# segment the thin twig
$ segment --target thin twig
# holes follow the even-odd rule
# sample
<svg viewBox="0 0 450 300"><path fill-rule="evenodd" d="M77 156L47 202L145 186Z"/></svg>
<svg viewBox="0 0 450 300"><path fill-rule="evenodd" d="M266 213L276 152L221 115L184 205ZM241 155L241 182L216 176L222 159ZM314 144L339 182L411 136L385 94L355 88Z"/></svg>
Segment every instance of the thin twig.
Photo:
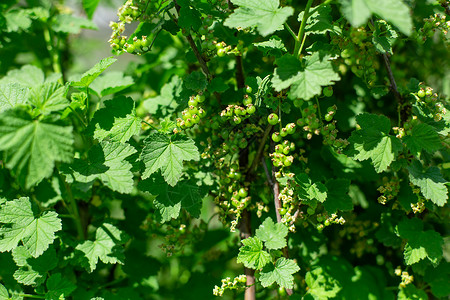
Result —
<svg viewBox="0 0 450 300"><path fill-rule="evenodd" d="M190 34L189 33L186 37L186 38L196 57L200 65L203 72L209 81L211 78L211 74L207 66L206 62L199 51L195 43L195 42ZM177 9L178 17L180 14L180 7L175 0L174 0L176 11ZM175 22L178 23L178 19L174 19Z"/></svg>
<svg viewBox="0 0 450 300"><path fill-rule="evenodd" d="M273 191L273 187L274 183L273 183L271 174L270 174L265 160L264 157L261 157L261 161L266 175L267 180Z"/></svg>

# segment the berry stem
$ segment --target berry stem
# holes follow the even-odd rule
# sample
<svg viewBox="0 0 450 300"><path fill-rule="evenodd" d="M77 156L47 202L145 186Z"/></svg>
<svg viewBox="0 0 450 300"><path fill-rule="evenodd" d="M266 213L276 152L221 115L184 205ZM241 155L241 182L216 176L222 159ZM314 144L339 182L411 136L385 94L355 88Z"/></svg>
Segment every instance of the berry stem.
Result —
<svg viewBox="0 0 450 300"><path fill-rule="evenodd" d="M59 54L57 49L55 49L51 33L48 26L44 26L43 32L45 41L46 42L46 46L51 58L53 71L62 75L62 77L58 79L59 84L64 84L63 79L63 74L60 63L60 59Z"/></svg>
<svg viewBox="0 0 450 300"><path fill-rule="evenodd" d="M309 16L309 11L313 2L313 0L308 0L301 23L295 44L294 52L293 55L297 57L299 57L301 53L302 47L300 46L304 44L304 40L303 42L305 32L306 22Z"/></svg>
<svg viewBox="0 0 450 300"><path fill-rule="evenodd" d="M285 27L294 39L296 42L297 40L297 35L295 33L287 23L286 21L284 24Z"/></svg>

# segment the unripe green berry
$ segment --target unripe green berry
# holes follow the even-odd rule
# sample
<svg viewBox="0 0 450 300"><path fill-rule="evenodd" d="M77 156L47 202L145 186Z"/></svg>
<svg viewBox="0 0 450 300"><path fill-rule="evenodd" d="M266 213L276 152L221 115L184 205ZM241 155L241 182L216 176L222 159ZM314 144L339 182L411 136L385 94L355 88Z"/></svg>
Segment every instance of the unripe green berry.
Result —
<svg viewBox="0 0 450 300"><path fill-rule="evenodd" d="M270 125L274 125L278 123L279 119L278 115L274 113L271 113L268 117L268 122Z"/></svg>
<svg viewBox="0 0 450 300"><path fill-rule="evenodd" d="M251 87L247 85L245 88L245 92L248 94L250 94L252 92L252 88Z"/></svg>
<svg viewBox="0 0 450 300"><path fill-rule="evenodd" d="M333 94L333 90L331 86L324 88L323 91L323 95L326 97L331 97Z"/></svg>
<svg viewBox="0 0 450 300"><path fill-rule="evenodd" d="M217 51L217 55L220 57L224 57L226 54L226 50L222 48L219 48Z"/></svg>
<svg viewBox="0 0 450 300"><path fill-rule="evenodd" d="M272 135L272 140L277 143L281 141L282 139L282 138L278 132L274 132Z"/></svg>

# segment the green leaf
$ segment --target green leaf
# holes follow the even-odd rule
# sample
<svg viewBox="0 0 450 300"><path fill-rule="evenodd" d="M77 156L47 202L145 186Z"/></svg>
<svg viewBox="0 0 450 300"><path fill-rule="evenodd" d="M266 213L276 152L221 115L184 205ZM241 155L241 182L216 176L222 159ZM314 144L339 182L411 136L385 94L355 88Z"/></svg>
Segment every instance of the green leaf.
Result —
<svg viewBox="0 0 450 300"><path fill-rule="evenodd" d="M185 80L184 78L184 83L186 87L187 88L194 91L200 91L204 90L207 86L207 81L206 77L202 72L198 71L195 71L186 76Z"/></svg>
<svg viewBox="0 0 450 300"><path fill-rule="evenodd" d="M178 21L178 25L183 28L189 29L191 28L196 31L202 26L201 18L201 14L195 9L187 5L188 6L183 6L180 8L180 12Z"/></svg>
<svg viewBox="0 0 450 300"><path fill-rule="evenodd" d="M80 33L82 29L86 29L99 30L95 23L90 20L83 18L78 17L70 14L57 14L52 20L52 24L51 26L53 31L58 32L76 34Z"/></svg>
<svg viewBox="0 0 450 300"><path fill-rule="evenodd" d="M121 231L111 224L105 223L96 229L96 236L94 241L86 241L76 246L76 249L83 252L89 263L89 271L91 272L95 270L99 259L106 264L117 264L115 263L124 264L124 256L120 245L126 242L127 238Z"/></svg>
<svg viewBox="0 0 450 300"><path fill-rule="evenodd" d="M270 264L269 266L265 268L261 271L259 279L263 287L267 287L275 282L281 287L289 289L293 289L293 279L294 279L292 275L300 270L297 264L294 260L281 257L276 261L275 265Z"/></svg>
<svg viewBox="0 0 450 300"><path fill-rule="evenodd" d="M327 190L326 186L319 182L313 184L309 177L306 173L303 173L296 175L295 180L298 185L299 183L299 196L304 200L314 200L318 201L322 203L327 199Z"/></svg>
<svg viewBox="0 0 450 300"><path fill-rule="evenodd" d="M101 0L82 0L82 4L87 16L88 16L89 19L93 19L92 18L97 7L100 1Z"/></svg>
<svg viewBox="0 0 450 300"><path fill-rule="evenodd" d="M89 70L84 73L80 76L78 76L79 78L72 80L71 85L77 87L87 87L104 71L117 60L113 56L106 58L103 59L93 67Z"/></svg>
<svg viewBox="0 0 450 300"><path fill-rule="evenodd" d="M58 217L58 213L51 211L45 211L36 218L31 207L31 203L27 197L23 197L5 203L0 206L0 222L9 225L0 227L0 252L10 251L17 247L18 242L21 241L29 253L34 257L40 256L49 246L55 238L55 232L62 230L61 221Z"/></svg>
<svg viewBox="0 0 450 300"><path fill-rule="evenodd" d="M431 268L427 268L425 273L424 280L430 285L433 295L437 297L448 297L450 294L450 285L448 284L450 281L450 262L442 261L439 266Z"/></svg>
<svg viewBox="0 0 450 300"><path fill-rule="evenodd" d="M291 86L290 95L291 98L300 98L306 100L310 100L313 96L321 94L322 86L327 86L335 83L332 81L339 81L340 79L339 75L333 70L332 64L329 60L329 56L321 57L320 53L316 52L300 61L292 55L288 54L276 60L277 67L274 72L274 76L272 79L272 84L276 91L280 91Z"/></svg>
<svg viewBox="0 0 450 300"><path fill-rule="evenodd" d="M442 246L444 242L441 236L437 232L432 230L424 231L422 229L423 225L419 219L414 218L412 219L406 219L400 222L397 227L397 234L401 237L407 239L408 243L405 245L404 254L405 261L407 265L411 265L420 261L423 259L428 258L436 266L443 254Z"/></svg>
<svg viewBox="0 0 450 300"><path fill-rule="evenodd" d="M17 83L24 87L31 87L43 84L45 79L43 71L39 68L32 65L25 65L18 69L12 70L7 73L7 75L0 80L0 83L4 84L11 83Z"/></svg>
<svg viewBox="0 0 450 300"><path fill-rule="evenodd" d="M339 282L334 278L325 272L322 267L318 267L313 270L308 272L305 277L305 281L309 288L307 294L312 295L316 299L334 299L342 287L340 287Z"/></svg>
<svg viewBox="0 0 450 300"><path fill-rule="evenodd" d="M64 127L54 124L45 123L43 120L33 120L29 114L21 110L10 110L0 114L0 150L4 151L6 166L12 170L16 177L23 186L28 189L38 183L43 179L51 175L56 162L70 162L73 157L73 140L72 127Z"/></svg>
<svg viewBox="0 0 450 300"><path fill-rule="evenodd" d="M435 204L439 206L443 206L447 203L448 195L448 190L445 184L447 183L442 176L438 167L433 166L426 169L424 169L422 165L418 160L414 160L411 165L407 168L409 172L409 176L410 182L419 187L423 195L426 199L430 200Z"/></svg>
<svg viewBox="0 0 450 300"><path fill-rule="evenodd" d="M271 218L266 218L264 222L260 225L258 229L256 229L256 235L260 240L264 242L266 248L271 249L280 249L286 247L287 243L286 241L286 237L288 233L288 227L282 223L277 223L275 224Z"/></svg>
<svg viewBox="0 0 450 300"><path fill-rule="evenodd" d="M278 36L272 36L269 40L264 42L254 43L254 47L255 45L259 50L263 52L265 56L272 56L279 57L288 51L287 50L283 42Z"/></svg>
<svg viewBox="0 0 450 300"><path fill-rule="evenodd" d="M19 268L14 273L14 278L20 283L26 285L31 285L36 286L42 284L45 280L47 276L48 271L54 269L57 265L57 258L55 249L51 247L45 251L42 255L37 258L33 258L26 248L23 246L19 246L12 251L12 256L16 264Z"/></svg>
<svg viewBox="0 0 450 300"><path fill-rule="evenodd" d="M32 21L30 18L29 13L24 9L17 10L15 9L16 10L11 10L5 13L4 16L6 20L7 28L6 32L16 32L21 30L25 31L29 29L31 27Z"/></svg>
<svg viewBox="0 0 450 300"><path fill-rule="evenodd" d="M427 300L429 299L426 292L424 290L418 289L413 285L415 284L409 284L405 287L400 287L397 297L398 300Z"/></svg>
<svg viewBox="0 0 450 300"><path fill-rule="evenodd" d="M200 213L202 205L202 200L205 195L205 191L200 187L194 183L189 181L185 181L179 182L173 187L169 185L159 176L153 176L157 178L150 178L139 183L139 188L144 191L146 191L156 196L153 203L159 212L159 220L163 223L178 218L181 208L183 208L196 218L200 217Z"/></svg>
<svg viewBox="0 0 450 300"><path fill-rule="evenodd" d="M7 289L0 283L0 300L10 300L9 294Z"/></svg>
<svg viewBox="0 0 450 300"><path fill-rule="evenodd" d="M95 91L95 92L99 97L103 97L112 94L117 93L129 87L134 84L134 80L130 76L126 76L121 72L109 72L97 78L90 86L91 89Z"/></svg>
<svg viewBox="0 0 450 300"><path fill-rule="evenodd" d="M258 32L263 36L266 36L278 30L283 29L283 25L287 18L293 14L294 12L293 8L289 7L279 7L281 1L277 0L232 0L233 4L240 6L225 20L224 25L233 28L238 28L257 27Z"/></svg>
<svg viewBox="0 0 450 300"><path fill-rule="evenodd" d="M177 100L183 97L184 93L182 81L179 76L176 75L171 78L170 82L167 82L161 89L160 95L152 98L146 99L144 102L144 107L150 114L154 114L158 111L159 107L166 116L168 114L165 112L172 112L177 106ZM185 95L188 97L190 95Z"/></svg>
<svg viewBox="0 0 450 300"><path fill-rule="evenodd" d="M262 242L259 238L255 237L250 237L242 241L243 246L240 247L239 252L237 259L237 263L243 263L245 267L253 269L260 269L262 268L271 261L271 257L269 253L263 250L263 246Z"/></svg>
<svg viewBox="0 0 450 300"><path fill-rule="evenodd" d="M398 138L388 135L391 127L389 119L382 115L378 115L365 113L356 116L356 120L361 129L353 131L349 141L357 152L352 156L356 159L360 161L371 159L376 171L379 173L386 171L390 164L395 160L396 156L402 149L402 145Z"/></svg>
<svg viewBox="0 0 450 300"><path fill-rule="evenodd" d="M113 142L101 142L90 149L86 160L77 159L70 165L61 166L61 170L66 176L66 180L70 183L74 181L85 183L90 183L97 179L101 181L112 190L121 193L131 193L134 183L131 163L125 159L138 151L128 144Z"/></svg>
<svg viewBox="0 0 450 300"><path fill-rule="evenodd" d="M375 29L373 33L372 41L377 51L381 53L387 53L391 55L393 54L392 47L394 43L398 36L397 32L386 22L383 20L378 20L374 23Z"/></svg>
<svg viewBox="0 0 450 300"><path fill-rule="evenodd" d="M353 205L352 200L349 195L350 181L346 179L332 179L326 182L326 187L328 191L327 200L323 204L328 213L332 214L338 211L349 211L353 209Z"/></svg>
<svg viewBox="0 0 450 300"><path fill-rule="evenodd" d="M126 143L133 135L139 134L141 127L141 119L136 115L135 102L129 97L120 96L104 102L105 107L96 111L87 131L93 132L95 138L101 141L108 139L114 142Z"/></svg>
<svg viewBox="0 0 450 300"><path fill-rule="evenodd" d="M57 274L52 274L48 279L46 283L46 284L48 291L45 295L45 296L47 300L60 299L60 297L64 297L63 298L67 297L75 290L77 286L70 281L63 277L62 277L61 273L55 273Z"/></svg>
<svg viewBox="0 0 450 300"><path fill-rule="evenodd" d="M29 103L36 107L39 113L45 115L50 114L51 112L63 110L69 105L69 101L65 98L68 90L68 86L63 86L57 82L47 82L42 85L33 87L29 90Z"/></svg>
<svg viewBox="0 0 450 300"><path fill-rule="evenodd" d="M159 168L167 183L174 187L182 173L183 165L183 161L195 160L195 161L199 160L199 152L193 140L188 137L180 135L171 135L171 136L159 133L155 133L147 137L144 141L144 148L139 159L145 164L145 170L141 178L145 179L155 172L156 172Z"/></svg>
<svg viewBox="0 0 450 300"><path fill-rule="evenodd" d="M401 32L408 36L411 35L413 26L410 11L407 5L400 0L340 0L341 6L341 10L344 15L355 28L363 25L368 21L372 14L375 14L396 26Z"/></svg>
<svg viewBox="0 0 450 300"><path fill-rule="evenodd" d="M309 16L307 20L305 30L306 34L322 34L333 31L334 27L332 23L332 11L330 5L319 5L321 6L311 8L309 12L313 11L313 13ZM303 18L304 12L301 12L298 17L298 21L301 22Z"/></svg>
<svg viewBox="0 0 450 300"><path fill-rule="evenodd" d="M408 148L413 155L419 156L423 149L424 150L432 154L436 151L443 147L438 134L435 129L431 126L427 124L423 123L419 123L413 127L411 131L411 135L407 135L404 139Z"/></svg>
<svg viewBox="0 0 450 300"><path fill-rule="evenodd" d="M17 83L10 83L6 84L0 84L0 112L6 111L6 110L14 108L19 105L26 104L27 100L27 89L19 84Z"/></svg>

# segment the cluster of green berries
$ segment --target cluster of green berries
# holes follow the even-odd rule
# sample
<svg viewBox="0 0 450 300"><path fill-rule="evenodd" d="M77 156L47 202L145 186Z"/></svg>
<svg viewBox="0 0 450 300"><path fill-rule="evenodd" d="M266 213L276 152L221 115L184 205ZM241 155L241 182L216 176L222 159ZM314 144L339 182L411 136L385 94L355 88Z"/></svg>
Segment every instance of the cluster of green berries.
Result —
<svg viewBox="0 0 450 300"><path fill-rule="evenodd" d="M213 290L213 295L222 297L225 290L235 290L245 288L246 283L247 279L246 280L246 275L242 274L232 279L229 277L226 278L221 280L221 287L220 287L216 285Z"/></svg>
<svg viewBox="0 0 450 300"><path fill-rule="evenodd" d="M434 14L434 15L428 18L424 19L424 26L418 32L418 39L424 42L429 38L432 38L437 31L441 32L444 39L448 43L449 39L447 35L450 29L450 21L446 21L446 15L436 14Z"/></svg>
<svg viewBox="0 0 450 300"><path fill-rule="evenodd" d="M324 228L329 226L333 224L343 225L347 222L346 221L342 216L338 218L337 214L332 214L330 217L326 212L318 213L316 215L316 208L310 206L310 207L307 208L307 214L310 216L314 215L316 222L317 222L315 226L316 228L319 232L323 231Z"/></svg>
<svg viewBox="0 0 450 300"><path fill-rule="evenodd" d="M366 31L366 29L362 27L357 28L351 27L344 31L342 36L333 36L331 43L338 46L341 52L341 57L344 63L339 66L339 70L344 74L347 70L347 66L349 66L352 72L358 77L363 78L368 86L374 86L376 82L376 71L379 67L379 62L375 59L377 52L371 40L372 38L372 33Z"/></svg>
<svg viewBox="0 0 450 300"><path fill-rule="evenodd" d="M242 121L248 118L255 113L256 109L256 107L251 103L244 106L236 105L228 105L224 110L220 112L220 116L223 120L227 120L231 122L231 123L235 125L239 125ZM247 99L252 97L247 95Z"/></svg>
<svg viewBox="0 0 450 300"><path fill-rule="evenodd" d="M291 185L292 181L290 180L286 186L282 188L279 194L279 199L282 205L279 211L281 218L281 223L285 224L291 232L295 232L296 230L295 226L295 222L297 218L297 215L299 200L296 193L295 194L294 189Z"/></svg>
<svg viewBox="0 0 450 300"><path fill-rule="evenodd" d="M141 39L135 36L131 43L127 43L128 37L122 35L125 30L125 24L129 24L133 21L138 20L140 16L146 5L144 1L132 0L128 0L124 5L119 8L118 13L119 22L110 22L109 26L111 27L112 31L111 36L109 40L110 45L114 52L118 54L122 52L126 52L131 53L140 54L149 50L151 42L146 36L142 36Z"/></svg>
<svg viewBox="0 0 450 300"><path fill-rule="evenodd" d="M177 118L177 126L182 129L189 128L200 122L200 120L206 116L206 112L203 108L198 105L206 100L205 96L201 92L196 95L189 98L188 103L188 107L182 111L182 118Z"/></svg>
<svg viewBox="0 0 450 300"><path fill-rule="evenodd" d="M424 87L422 85L417 93L417 98L416 99L418 103L418 104L426 106L434 116L434 118L436 122L440 121L447 112L447 110L442 102L441 102L437 93L433 93L433 89L430 87Z"/></svg>
<svg viewBox="0 0 450 300"><path fill-rule="evenodd" d="M313 137L313 134L318 135L319 135L321 131L320 130L321 124L319 119L317 115L317 104L313 104L306 107L301 110L302 118L299 118L296 123L299 127L303 129L304 133L304 137L309 140ZM293 105L296 105L295 101Z"/></svg>
<svg viewBox="0 0 450 300"><path fill-rule="evenodd" d="M397 197L400 190L400 184L401 180L397 177L387 178L389 177L383 177L383 184L377 189L382 195L378 197L378 202L383 205L384 205L389 201L396 198Z"/></svg>

